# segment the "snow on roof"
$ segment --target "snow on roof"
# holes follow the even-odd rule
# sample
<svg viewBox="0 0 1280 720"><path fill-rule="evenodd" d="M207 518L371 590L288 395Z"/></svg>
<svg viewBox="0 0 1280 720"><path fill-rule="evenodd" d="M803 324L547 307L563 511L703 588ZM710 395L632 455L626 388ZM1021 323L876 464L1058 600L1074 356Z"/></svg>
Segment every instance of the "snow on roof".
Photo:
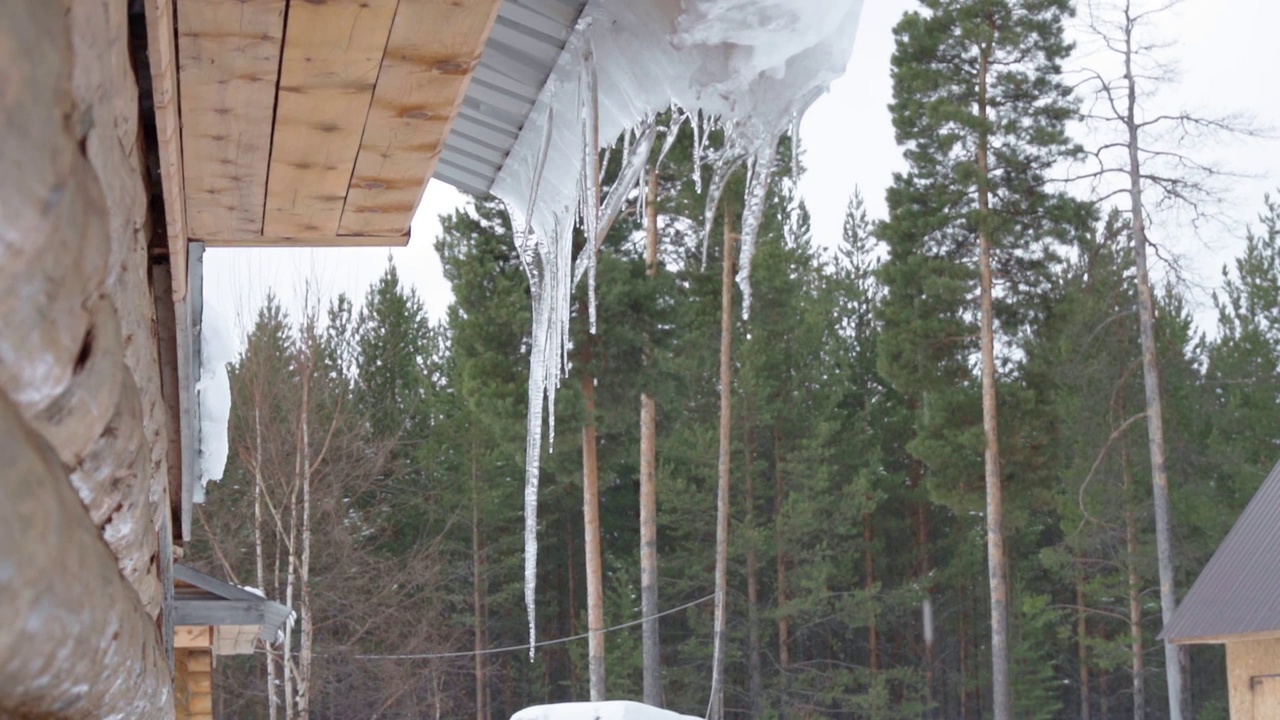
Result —
<svg viewBox="0 0 1280 720"><path fill-rule="evenodd" d="M670 711L631 701L608 701L595 703L567 703L536 706L522 710L513 715L511 720L701 720L692 716L678 714Z"/></svg>

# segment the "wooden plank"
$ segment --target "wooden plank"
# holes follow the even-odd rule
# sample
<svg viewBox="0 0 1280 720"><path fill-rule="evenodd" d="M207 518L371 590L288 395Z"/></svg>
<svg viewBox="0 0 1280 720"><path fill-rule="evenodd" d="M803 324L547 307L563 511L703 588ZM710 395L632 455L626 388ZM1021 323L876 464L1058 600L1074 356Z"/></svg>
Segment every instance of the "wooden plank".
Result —
<svg viewBox="0 0 1280 720"><path fill-rule="evenodd" d="M268 180L266 214L262 234L284 236L337 234L347 190L397 5L396 0L313 0L291 4L281 66L279 93Z"/></svg>
<svg viewBox="0 0 1280 720"><path fill-rule="evenodd" d="M284 26L285 0L179 0L178 10L181 115L188 235L201 238L260 234L262 227L276 85Z"/></svg>
<svg viewBox="0 0 1280 720"><path fill-rule="evenodd" d="M206 626L177 625L174 629L174 648L209 648L212 644L213 638L212 627Z"/></svg>
<svg viewBox="0 0 1280 720"><path fill-rule="evenodd" d="M187 600L177 599L175 603L175 623L185 625L230 625L261 624L263 616L263 601L256 602L233 600Z"/></svg>
<svg viewBox="0 0 1280 720"><path fill-rule="evenodd" d="M143 0L148 36L148 53L152 84L152 91L167 239L171 267L177 268L172 277L172 301L178 301L186 295L187 231L182 156L182 143L178 104L178 69L174 27L173 0Z"/></svg>
<svg viewBox="0 0 1280 720"><path fill-rule="evenodd" d="M446 136L460 105L500 6L500 0L401 0L390 37L342 216L339 235L402 235L407 231L427 181L433 171Z"/></svg>
<svg viewBox="0 0 1280 720"><path fill-rule="evenodd" d="M212 691L211 673L207 672L195 672L188 675L188 685L189 689L192 694L199 694L210 695Z"/></svg>
<svg viewBox="0 0 1280 720"><path fill-rule="evenodd" d="M207 673L212 671L212 652L207 650L202 652L196 651L192 651L187 654L185 666L190 673Z"/></svg>
<svg viewBox="0 0 1280 720"><path fill-rule="evenodd" d="M280 247L298 248L313 247L398 247L407 245L409 238L408 233L397 236L369 235L323 235L296 237L260 236L213 239L205 241L207 247L223 248Z"/></svg>

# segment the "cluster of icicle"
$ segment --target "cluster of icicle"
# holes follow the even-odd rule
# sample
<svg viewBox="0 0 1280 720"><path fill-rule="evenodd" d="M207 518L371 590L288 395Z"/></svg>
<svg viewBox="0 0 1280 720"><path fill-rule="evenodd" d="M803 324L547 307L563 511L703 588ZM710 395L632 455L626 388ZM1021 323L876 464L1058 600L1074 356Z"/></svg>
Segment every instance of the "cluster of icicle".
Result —
<svg viewBox="0 0 1280 720"><path fill-rule="evenodd" d="M594 0L589 3L492 189L506 204L513 223L514 240L530 283L533 314L526 451L525 518L525 596L530 632L530 658L534 653L538 486L545 411L549 447L554 445L556 392L568 369L570 307L573 288L586 277L590 330L596 331L596 268L599 249L614 220L634 193L643 204L643 171L650 161L661 163L686 122L694 134L694 182L701 193L703 170L711 168L704 222L703 261L720 198L731 173L745 165L746 180L737 282L742 292L744 315L749 312L751 263L781 136L789 129L794 134L805 109L845 70L862 0L679 0ZM602 186L602 146L612 147L622 138L620 172L606 194ZM574 227L580 227L589 244L573 259ZM708 148L708 137L718 129L724 137L719 149ZM670 110L669 126L660 129L655 117ZM650 158L659 135L665 137L656 158Z"/></svg>

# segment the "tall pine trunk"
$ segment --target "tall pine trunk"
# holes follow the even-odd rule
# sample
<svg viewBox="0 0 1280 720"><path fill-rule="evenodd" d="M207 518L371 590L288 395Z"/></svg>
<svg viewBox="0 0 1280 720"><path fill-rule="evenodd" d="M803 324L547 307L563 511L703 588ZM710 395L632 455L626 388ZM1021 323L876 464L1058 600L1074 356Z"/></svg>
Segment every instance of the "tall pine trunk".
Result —
<svg viewBox="0 0 1280 720"><path fill-rule="evenodd" d="M1083 573L1078 567L1076 581L1076 608L1077 616L1076 621L1078 672L1080 715L1080 720L1091 720L1090 679L1088 660L1087 642L1088 628L1086 610L1086 600Z"/></svg>
<svg viewBox="0 0 1280 720"><path fill-rule="evenodd" d="M583 507L589 640L588 661L590 696L592 703L606 700L606 687L602 559L599 507L599 476L597 456L597 441L595 391L595 376L592 367L592 335L588 334L582 349L583 370L581 377L585 417L583 429Z"/></svg>
<svg viewBox="0 0 1280 720"><path fill-rule="evenodd" d="M660 656L658 574L657 562L656 439L656 405L654 399L647 391L641 395L640 432L640 469L641 599L642 611L643 699L646 704L657 707L662 706L662 690ZM658 264L657 194L658 188L658 174L656 164L648 177L646 204L646 276L651 280L656 277ZM645 351L646 364L651 358L652 352L651 339L646 336Z"/></svg>
<svg viewBox="0 0 1280 720"><path fill-rule="evenodd" d="M1138 295L1139 325L1154 509L1162 621L1166 627L1172 618L1177 602L1174 580L1171 529L1171 508L1165 449L1163 412L1154 325L1154 300L1148 271L1145 208L1143 204L1139 133L1140 120L1137 116L1137 92L1133 66L1133 25L1126 10L1125 54L1126 106L1125 124L1127 131L1129 188L1132 236ZM1169 707L1169 720L1183 720L1183 676L1178 646L1165 642L1164 649Z"/></svg>
<svg viewBox="0 0 1280 720"><path fill-rule="evenodd" d="M1142 624L1141 583L1137 565L1138 551L1138 535L1136 514L1133 506L1132 489L1132 479L1129 468L1127 449L1122 451L1121 461L1126 507L1126 555L1128 578L1129 619L1131 642L1133 714L1134 720L1143 720L1146 714L1145 673L1145 650Z"/></svg>
<svg viewBox="0 0 1280 720"><path fill-rule="evenodd" d="M866 511L863 515L864 565L865 587L869 601L873 602L873 609L868 625L869 666L873 679L880 671L879 643L877 615L872 596L874 592L876 580L874 547L875 531L874 519L872 513Z"/></svg>
<svg viewBox="0 0 1280 720"><path fill-rule="evenodd" d="M477 465L477 449L474 439L471 444L472 541L474 636L474 675L476 720L486 720L489 716L487 697L486 660L484 653L487 647L486 630L487 621L486 602L486 562L484 544L480 524L479 497L479 483Z"/></svg>
<svg viewBox="0 0 1280 720"><path fill-rule="evenodd" d="M980 338L983 431L985 438L986 527L990 592L993 705L994 720L1012 720L1008 626L1008 585L1004 546L1003 497L999 441L994 336L994 311L990 227L989 168L989 139L985 127L980 130L977 151L979 230ZM991 48L989 44L982 51L979 72L978 115L985 124L988 118L988 77Z"/></svg>
<svg viewBox="0 0 1280 720"><path fill-rule="evenodd" d="M746 501L746 530L748 537L746 552L748 623L749 710L752 718L760 717L763 706L763 684L759 619L759 583L756 545L755 540L754 452L751 414L749 407L744 419L744 460Z"/></svg>
<svg viewBox="0 0 1280 720"><path fill-rule="evenodd" d="M775 493L774 501L775 516L777 604L778 664L782 682L782 694L778 717L786 719L789 701L789 676L791 663L790 650L790 619L788 606L789 594L788 569L785 538L785 488L780 434L776 426L772 433L774 455Z"/></svg>
<svg viewBox="0 0 1280 720"><path fill-rule="evenodd" d="M724 716L725 674L727 642L727 589L730 475L732 371L731 359L733 320L734 236L729 208L726 203L724 211L719 378L720 389L718 471L716 517L714 641L711 698L707 720L721 720Z"/></svg>

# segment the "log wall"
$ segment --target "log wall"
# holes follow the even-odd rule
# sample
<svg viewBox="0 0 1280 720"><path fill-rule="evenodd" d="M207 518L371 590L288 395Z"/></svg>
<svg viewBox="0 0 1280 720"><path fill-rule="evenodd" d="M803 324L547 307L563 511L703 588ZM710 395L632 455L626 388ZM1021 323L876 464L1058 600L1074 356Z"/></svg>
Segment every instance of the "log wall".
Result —
<svg viewBox="0 0 1280 720"><path fill-rule="evenodd" d="M154 295L150 284L149 223L140 136L138 94L129 52L128 0L3 0L0 5L0 401L6 414L0 445L7 457L0 465L5 502L0 504L0 566L23 569L37 561L42 576L4 575L0 581L0 716L16 698L50 717L172 717L170 674L156 622L163 605L161 535L169 533L166 407L161 394ZM19 489L30 498L29 512L9 512ZM47 593L31 603L27 583L38 580ZM48 611L64 600L63 615Z"/></svg>

